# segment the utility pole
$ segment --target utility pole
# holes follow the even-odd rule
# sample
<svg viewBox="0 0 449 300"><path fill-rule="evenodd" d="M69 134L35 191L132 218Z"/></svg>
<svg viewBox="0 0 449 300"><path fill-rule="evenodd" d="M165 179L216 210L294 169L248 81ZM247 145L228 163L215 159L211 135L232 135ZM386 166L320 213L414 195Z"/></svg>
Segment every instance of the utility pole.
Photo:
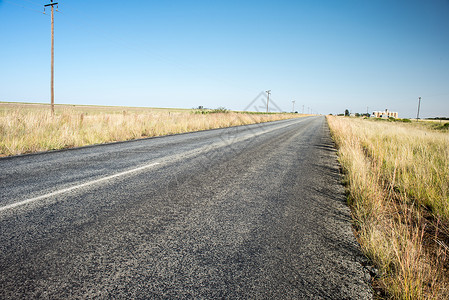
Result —
<svg viewBox="0 0 449 300"><path fill-rule="evenodd" d="M296 100L293 100L292 103L292 113L296 112L295 111L294 109L295 101Z"/></svg>
<svg viewBox="0 0 449 300"><path fill-rule="evenodd" d="M50 4L44 5L44 10L45 8L46 7L51 6L51 115L54 116L54 5L58 5L58 3L53 3L53 0L49 0L52 2Z"/></svg>
<svg viewBox="0 0 449 300"><path fill-rule="evenodd" d="M419 101L417 114L417 118L415 119L419 120L419 115L420 107L421 97L418 97Z"/></svg>
<svg viewBox="0 0 449 300"><path fill-rule="evenodd" d="M267 104L266 111L268 114L269 110L269 97L271 93L271 90L268 90L266 91L267 95Z"/></svg>
<svg viewBox="0 0 449 300"><path fill-rule="evenodd" d="M304 105L302 105L302 114L304 114Z"/></svg>

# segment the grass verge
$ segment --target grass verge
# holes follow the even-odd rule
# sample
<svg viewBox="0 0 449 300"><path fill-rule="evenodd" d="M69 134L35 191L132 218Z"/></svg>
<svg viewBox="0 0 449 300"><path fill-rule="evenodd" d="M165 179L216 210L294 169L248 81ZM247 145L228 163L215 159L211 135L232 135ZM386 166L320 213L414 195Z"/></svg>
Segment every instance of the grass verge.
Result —
<svg viewBox="0 0 449 300"><path fill-rule="evenodd" d="M378 297L398 299L445 299L449 297L448 287L449 221L449 135L447 131L436 130L413 123L377 122L362 119L328 116L327 120L338 149L348 193L348 200L351 207L356 234L363 251L378 269L378 274L373 283Z"/></svg>
<svg viewBox="0 0 449 300"><path fill-rule="evenodd" d="M0 103L0 156L8 156L35 152L68 148L119 141L189 132L287 119L302 116L297 114L263 114L259 115L230 112L224 109L211 111L214 113L200 114L195 110L118 107L57 105L55 111L55 117L50 116L49 105L37 104Z"/></svg>

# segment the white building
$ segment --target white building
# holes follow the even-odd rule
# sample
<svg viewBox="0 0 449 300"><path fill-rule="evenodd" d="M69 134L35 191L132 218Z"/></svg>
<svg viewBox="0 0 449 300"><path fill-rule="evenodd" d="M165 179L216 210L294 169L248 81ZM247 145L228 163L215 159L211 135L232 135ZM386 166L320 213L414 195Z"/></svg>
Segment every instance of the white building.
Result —
<svg viewBox="0 0 449 300"><path fill-rule="evenodd" d="M387 109L384 111L373 111L372 116L372 117L381 118L387 118L391 117L394 118L398 118L398 112L392 112Z"/></svg>

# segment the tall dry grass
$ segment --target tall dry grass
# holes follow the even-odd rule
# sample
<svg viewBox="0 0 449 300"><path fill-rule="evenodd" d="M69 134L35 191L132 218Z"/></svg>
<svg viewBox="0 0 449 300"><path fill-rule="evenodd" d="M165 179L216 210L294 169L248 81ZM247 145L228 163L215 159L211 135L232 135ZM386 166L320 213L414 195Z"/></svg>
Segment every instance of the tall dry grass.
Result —
<svg viewBox="0 0 449 300"><path fill-rule="evenodd" d="M380 271L380 276L376 281L377 286L382 288L388 296L397 299L435 299L448 297L448 292L446 287L448 275L443 267L446 262L448 232L437 231L440 220L447 223L449 216L449 134L445 132L439 132L409 124L402 124L329 116L327 119L334 139L338 145L339 159L344 170L354 222L362 249ZM432 231L436 235L430 237Z"/></svg>
<svg viewBox="0 0 449 300"><path fill-rule="evenodd" d="M19 106L15 109L9 105L7 109L0 110L0 156L7 156L41 151L61 149L81 146L172 134L249 124L286 119L299 116L290 114L278 114L258 115L235 113L196 114L191 111L169 110L151 110L143 109L139 111L134 109L129 111L125 107L119 114L116 107L113 112L109 112L105 109L98 110L90 108L82 112L78 109L71 109L70 107L58 108L56 115L52 118L47 106L38 106L32 107L28 105L25 110Z"/></svg>

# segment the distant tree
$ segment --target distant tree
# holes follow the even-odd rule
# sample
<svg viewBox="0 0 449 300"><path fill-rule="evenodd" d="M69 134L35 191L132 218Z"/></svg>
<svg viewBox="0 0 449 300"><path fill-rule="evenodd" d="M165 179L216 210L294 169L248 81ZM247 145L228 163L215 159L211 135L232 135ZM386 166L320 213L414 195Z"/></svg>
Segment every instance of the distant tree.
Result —
<svg viewBox="0 0 449 300"><path fill-rule="evenodd" d="M344 113L345 116L349 116L350 114L349 110L347 108L345 111L345 115Z"/></svg>
<svg viewBox="0 0 449 300"><path fill-rule="evenodd" d="M212 110L211 113L227 113L230 111L224 107L219 107L217 108Z"/></svg>
<svg viewBox="0 0 449 300"><path fill-rule="evenodd" d="M356 118L357 117L360 117L360 114L359 113L355 113Z"/></svg>

